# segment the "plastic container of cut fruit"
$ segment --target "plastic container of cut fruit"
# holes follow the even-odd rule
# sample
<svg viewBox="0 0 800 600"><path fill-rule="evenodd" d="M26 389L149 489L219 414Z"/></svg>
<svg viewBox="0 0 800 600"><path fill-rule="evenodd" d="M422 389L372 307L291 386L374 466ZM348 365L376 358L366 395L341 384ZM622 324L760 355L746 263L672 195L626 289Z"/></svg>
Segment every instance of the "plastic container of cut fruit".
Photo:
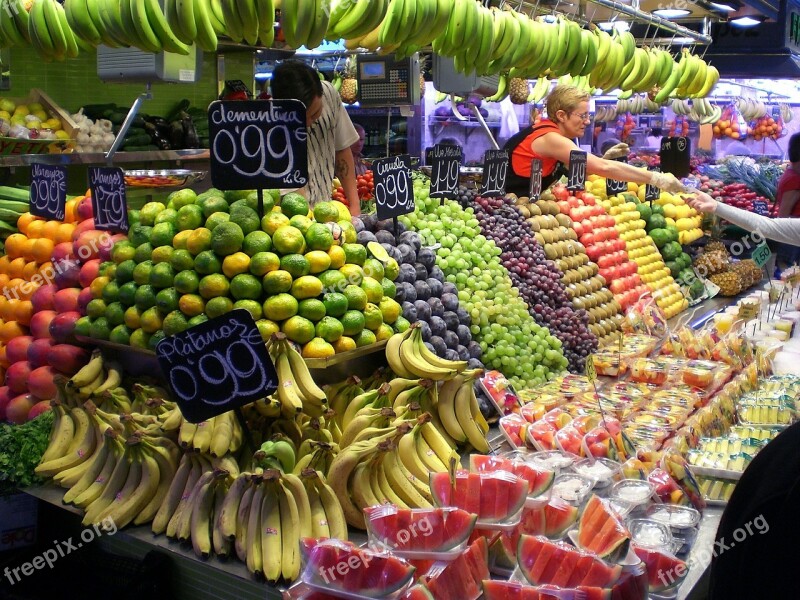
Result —
<svg viewBox="0 0 800 600"><path fill-rule="evenodd" d="M539 466L545 469L553 470L557 476L562 472L569 469L577 461L577 457L573 454L557 450L549 450L534 453L527 456L526 460L530 462L535 466Z"/></svg>
<svg viewBox="0 0 800 600"><path fill-rule="evenodd" d="M649 549L673 552L674 539L670 527L654 519L642 518L629 519L627 523L631 536L631 541L638 546Z"/></svg>
<svg viewBox="0 0 800 600"><path fill-rule="evenodd" d="M655 492L655 486L650 482L637 479L623 479L613 484L609 497L612 500L620 500L630 505L632 510L647 504L653 496Z"/></svg>
<svg viewBox="0 0 800 600"><path fill-rule="evenodd" d="M557 450L557 445L555 439L557 429L552 425L542 419L530 425L527 430L527 443L539 451L546 451Z"/></svg>
<svg viewBox="0 0 800 600"><path fill-rule="evenodd" d="M543 508L548 502L550 498L552 485L556 475L556 470L537 464L520 456L499 456L472 454L470 458L470 472L483 472L506 471L526 481L529 486L525 508Z"/></svg>
<svg viewBox="0 0 800 600"><path fill-rule="evenodd" d="M466 548L477 521L477 516L460 509L451 507L412 509L404 509L391 505L380 505L365 509L366 523L370 549L385 550L399 557L411 560L452 560L459 556Z"/></svg>
<svg viewBox="0 0 800 600"><path fill-rule="evenodd" d="M604 458L587 458L577 462L573 465L573 469L576 473L593 482L593 488L604 489L621 478L621 464L615 461Z"/></svg>
<svg viewBox="0 0 800 600"><path fill-rule="evenodd" d="M508 443L515 448L526 448L527 430L530 425L524 418L517 414L511 414L506 416L501 417L498 422L500 430Z"/></svg>
<svg viewBox="0 0 800 600"><path fill-rule="evenodd" d="M578 507L582 506L591 493L594 486L594 481L577 473L570 473L566 472L560 474L555 480L552 489L552 495L560 498L569 504Z"/></svg>
<svg viewBox="0 0 800 600"><path fill-rule="evenodd" d="M666 429L671 432L676 430L684 421L685 417L678 415L665 413L658 411L649 410L644 412L639 413L632 418L630 422L636 424L640 424L650 428L661 429Z"/></svg>
<svg viewBox="0 0 800 600"><path fill-rule="evenodd" d="M628 360L628 365L630 372L630 379L633 381L658 386L663 385L667 381L669 374L669 369L661 362L645 358L637 358Z"/></svg>
<svg viewBox="0 0 800 600"><path fill-rule="evenodd" d="M624 375L627 370L627 364L625 359L629 354L623 354L613 351L600 351L593 354L593 358L595 370L598 375L614 377L620 377Z"/></svg>
<svg viewBox="0 0 800 600"><path fill-rule="evenodd" d="M682 379L684 383L691 386L704 389L709 387L714 381L716 370L710 363L706 363L699 361L692 361L682 372Z"/></svg>
<svg viewBox="0 0 800 600"><path fill-rule="evenodd" d="M617 381L603 389L607 394L611 394L615 393L635 399L641 399L650 395L652 392L646 385L631 381Z"/></svg>
<svg viewBox="0 0 800 600"><path fill-rule="evenodd" d="M793 410L787 407L755 405L740 405L737 409L737 413L741 424L774 427L785 427L794 422L796 416Z"/></svg>
<svg viewBox="0 0 800 600"><path fill-rule="evenodd" d="M697 529L701 516L698 510L690 507L671 504L652 504L645 512L646 518L651 519L669 527L672 535L675 540L680 542L680 547L674 550L676 554L682 554L688 551L697 536Z"/></svg>

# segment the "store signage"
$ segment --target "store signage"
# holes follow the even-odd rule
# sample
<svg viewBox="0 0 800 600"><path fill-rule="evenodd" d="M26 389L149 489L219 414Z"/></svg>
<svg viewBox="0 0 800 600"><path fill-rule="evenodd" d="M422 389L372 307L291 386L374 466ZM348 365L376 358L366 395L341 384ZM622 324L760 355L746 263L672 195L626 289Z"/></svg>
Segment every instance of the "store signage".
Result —
<svg viewBox="0 0 800 600"><path fill-rule="evenodd" d="M375 160L372 165L377 216L382 220L413 212L415 208L413 184L411 176L411 159L409 154Z"/></svg>
<svg viewBox="0 0 800 600"><path fill-rule="evenodd" d="M88 171L90 191L92 195L92 205L95 224L95 228L99 230L127 233L129 228L126 198L126 190L123 169L115 167L90 167Z"/></svg>
<svg viewBox="0 0 800 600"><path fill-rule="evenodd" d="M31 167L30 212L35 216L51 220L64 221L65 213L67 190L67 174L66 167L33 163Z"/></svg>
<svg viewBox="0 0 800 600"><path fill-rule="evenodd" d="M537 201L540 197L542 190L542 172L543 164L541 159L534 158L531 162L531 174L529 184L529 201Z"/></svg>
<svg viewBox="0 0 800 600"><path fill-rule="evenodd" d="M685 137L663 137L661 141L659 154L661 171L672 173L675 177L680 178L688 176L690 172L690 156L691 144L689 138Z"/></svg>
<svg viewBox="0 0 800 600"><path fill-rule="evenodd" d="M484 155L484 159L482 179L480 191L480 195L486 197L497 197L505 195L506 181L509 164L509 153L505 150L496 150L492 149L486 151Z"/></svg>
<svg viewBox="0 0 800 600"><path fill-rule="evenodd" d="M266 397L276 391L278 383L276 372L260 333L250 313L243 309L236 309L185 331L165 338L158 343L156 350L159 363L164 376L169 382L181 412L190 423L197 423Z"/></svg>
<svg viewBox="0 0 800 600"><path fill-rule="evenodd" d="M655 186L650 184L646 184L645 195L645 201L650 202L657 200L660 196L660 189ZM660 172L660 169L656 168L651 168L649 171Z"/></svg>
<svg viewBox="0 0 800 600"><path fill-rule="evenodd" d="M430 198L453 198L457 195L461 163L463 159L461 147L455 145L437 144L432 148L429 163L432 167Z"/></svg>
<svg viewBox="0 0 800 600"><path fill-rule="evenodd" d="M216 188L228 190L243 190L281 188L297 189L308 184L308 173L306 109L302 102L295 100L258 100L254 101L216 101L209 106L210 162L212 183Z"/></svg>
<svg viewBox="0 0 800 600"><path fill-rule="evenodd" d="M756 264L759 268L763 268L769 260L772 254L770 249L766 242L762 242L762 243L755 247L751 254L751 258Z"/></svg>
<svg viewBox="0 0 800 600"><path fill-rule="evenodd" d="M579 150L574 150L570 152L568 178L567 188L571 191L580 191L585 189L587 158L587 153Z"/></svg>
<svg viewBox="0 0 800 600"><path fill-rule="evenodd" d="M609 197L617 194L626 192L628 188L627 182L622 180L618 180L607 178L606 181L606 193ZM612 160L620 162L627 163L627 157L620 157Z"/></svg>
<svg viewBox="0 0 800 600"><path fill-rule="evenodd" d="M753 207L756 214L763 216L769 216L769 207L767 202L762 200L756 200Z"/></svg>

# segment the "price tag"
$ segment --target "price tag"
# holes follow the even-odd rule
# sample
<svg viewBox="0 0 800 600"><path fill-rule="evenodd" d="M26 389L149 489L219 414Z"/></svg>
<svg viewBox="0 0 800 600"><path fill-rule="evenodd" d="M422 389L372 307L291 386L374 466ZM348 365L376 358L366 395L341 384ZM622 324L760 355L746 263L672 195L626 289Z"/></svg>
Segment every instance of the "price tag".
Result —
<svg viewBox="0 0 800 600"><path fill-rule="evenodd" d="M96 229L100 230L127 233L129 228L127 212L126 191L123 169L114 167L90 167L88 171L94 218Z"/></svg>
<svg viewBox="0 0 800 600"><path fill-rule="evenodd" d="M578 191L586 189L585 188L587 157L587 153L579 150L574 150L570 152L569 163L569 168L567 188L572 191Z"/></svg>
<svg viewBox="0 0 800 600"><path fill-rule="evenodd" d="M188 422L197 423L268 396L276 390L279 382L274 368L261 335L250 313L242 309L237 309L160 341L156 348L159 364L175 395L176 401Z"/></svg>
<svg viewBox="0 0 800 600"><path fill-rule="evenodd" d="M594 364L593 355L589 355L586 360L586 376L590 382L594 382L597 378L596 372Z"/></svg>
<svg viewBox="0 0 800 600"><path fill-rule="evenodd" d="M483 171L480 195L486 197L497 197L505 195L506 178L509 165L509 156L507 150L487 150L484 155L484 160Z"/></svg>
<svg viewBox="0 0 800 600"><path fill-rule="evenodd" d="M542 169L543 165L541 160L534 158L531 162L531 174L529 184L529 201L537 201L540 197L542 190Z"/></svg>
<svg viewBox="0 0 800 600"><path fill-rule="evenodd" d="M66 179L67 175L66 167L32 163L32 176L30 192L30 212L35 216L51 220L63 221L65 217L65 211L67 191Z"/></svg>
<svg viewBox="0 0 800 600"><path fill-rule="evenodd" d="M664 137L661 141L659 154L660 160L661 171L671 173L678 178L687 177L690 172L690 158L691 144L689 138L685 137Z"/></svg>
<svg viewBox="0 0 800 600"><path fill-rule="evenodd" d="M657 200L660 196L660 189L657 187L650 184L646 184L645 195L645 201L650 202ZM656 172L660 172L660 169L653 168L649 170Z"/></svg>
<svg viewBox="0 0 800 600"><path fill-rule="evenodd" d="M767 202L762 200L756 200L753 207L756 214L763 216L769 216L769 207Z"/></svg>
<svg viewBox="0 0 800 600"><path fill-rule="evenodd" d="M739 305L738 317L744 320L750 320L758 317L759 307L758 303L754 302L744 302Z"/></svg>
<svg viewBox="0 0 800 600"><path fill-rule="evenodd" d="M236 190L287 188L295 189L305 186L308 182L306 107L299 100L260 100L256 101L215 101L209 107L209 134L211 154L210 161L212 184L219 189Z"/></svg>
<svg viewBox="0 0 800 600"><path fill-rule="evenodd" d="M606 179L606 193L608 197L615 195L626 192L628 188L627 182L626 181L611 179ZM612 159L620 162L627 163L627 157L618 157L620 158Z"/></svg>
<svg viewBox="0 0 800 600"><path fill-rule="evenodd" d="M771 108L772 117L776 122L780 119L782 118L780 108L777 104Z"/></svg>
<svg viewBox="0 0 800 600"><path fill-rule="evenodd" d="M430 198L453 198L457 195L461 163L463 158L461 148L455 145L436 144L431 151L429 162L432 166Z"/></svg>
<svg viewBox="0 0 800 600"><path fill-rule="evenodd" d="M768 245L764 241L752 251L751 258L759 268L763 268L770 258L772 253Z"/></svg>
<svg viewBox="0 0 800 600"><path fill-rule="evenodd" d="M408 154L376 160L372 165L372 169L374 176L374 192L378 219L383 220L412 212L415 208L413 184L411 177L411 157Z"/></svg>

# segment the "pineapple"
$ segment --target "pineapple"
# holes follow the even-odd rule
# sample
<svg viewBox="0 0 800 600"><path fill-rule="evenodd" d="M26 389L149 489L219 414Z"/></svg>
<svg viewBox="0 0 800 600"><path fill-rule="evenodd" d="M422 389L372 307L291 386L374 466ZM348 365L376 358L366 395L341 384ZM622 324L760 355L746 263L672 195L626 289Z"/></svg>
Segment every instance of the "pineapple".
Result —
<svg viewBox="0 0 800 600"><path fill-rule="evenodd" d="M529 88L527 80L515 77L510 79L509 84L509 96L512 103L517 104L526 104L529 93Z"/></svg>
<svg viewBox="0 0 800 600"><path fill-rule="evenodd" d="M356 66L355 61L352 57L347 60L342 76L343 77L341 87L339 91L341 99L345 104L354 104L357 100L357 94L358 90L356 76Z"/></svg>

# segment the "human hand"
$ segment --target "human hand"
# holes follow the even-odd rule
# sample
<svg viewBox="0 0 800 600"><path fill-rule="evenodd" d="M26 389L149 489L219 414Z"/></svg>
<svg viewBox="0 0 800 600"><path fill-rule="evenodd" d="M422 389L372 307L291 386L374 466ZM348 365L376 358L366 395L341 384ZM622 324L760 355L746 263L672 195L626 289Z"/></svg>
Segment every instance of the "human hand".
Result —
<svg viewBox="0 0 800 600"><path fill-rule="evenodd" d="M670 173L666 173L654 172L651 180L651 184L668 193L677 193L684 192L686 189L683 183Z"/></svg>
<svg viewBox="0 0 800 600"><path fill-rule="evenodd" d="M693 208L699 212L704 213L711 213L715 212L718 202L706 193L698 191L695 195L687 199L687 203Z"/></svg>
<svg viewBox="0 0 800 600"><path fill-rule="evenodd" d="M610 148L603 154L602 158L609 160L627 156L630 151L629 145L623 142L615 145Z"/></svg>

